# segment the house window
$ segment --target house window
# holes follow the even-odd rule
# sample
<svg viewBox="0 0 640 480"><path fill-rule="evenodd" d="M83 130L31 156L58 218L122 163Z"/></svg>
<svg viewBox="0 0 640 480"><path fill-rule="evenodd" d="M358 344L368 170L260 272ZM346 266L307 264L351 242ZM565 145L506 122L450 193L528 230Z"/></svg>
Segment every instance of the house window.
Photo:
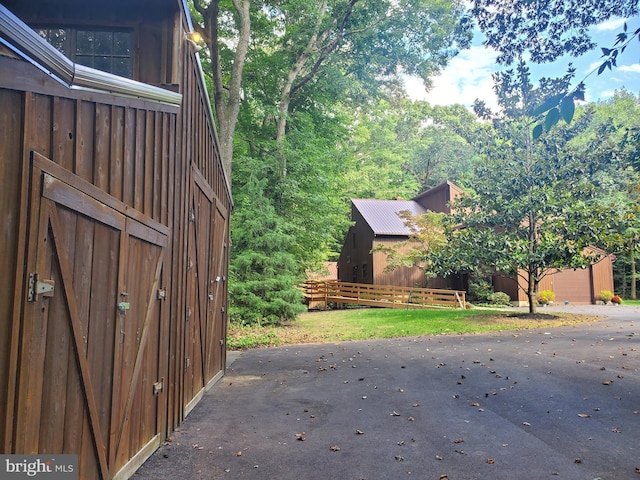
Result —
<svg viewBox="0 0 640 480"><path fill-rule="evenodd" d="M37 28L36 32L67 57L79 64L128 78L133 78L133 65L132 30L111 30L76 28L66 28Z"/></svg>

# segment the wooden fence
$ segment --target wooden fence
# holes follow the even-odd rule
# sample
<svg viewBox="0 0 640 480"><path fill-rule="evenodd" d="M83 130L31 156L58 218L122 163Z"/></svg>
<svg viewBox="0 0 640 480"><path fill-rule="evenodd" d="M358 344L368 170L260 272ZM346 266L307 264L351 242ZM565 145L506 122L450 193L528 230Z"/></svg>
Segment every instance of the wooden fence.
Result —
<svg viewBox="0 0 640 480"><path fill-rule="evenodd" d="M303 284L306 302L311 307L321 305L326 308L329 303L344 304L352 304L390 308L440 308L444 307L453 308L466 308L465 291L405 287L399 286L363 284L334 281L308 281Z"/></svg>

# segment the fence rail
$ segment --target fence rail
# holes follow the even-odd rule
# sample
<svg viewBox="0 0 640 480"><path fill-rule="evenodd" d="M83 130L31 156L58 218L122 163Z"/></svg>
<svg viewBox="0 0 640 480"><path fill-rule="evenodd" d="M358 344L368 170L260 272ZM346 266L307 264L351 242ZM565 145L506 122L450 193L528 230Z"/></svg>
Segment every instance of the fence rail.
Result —
<svg viewBox="0 0 640 480"><path fill-rule="evenodd" d="M419 288L384 285L361 284L335 281L308 281L303 284L306 302L311 307L320 304L326 308L329 303L344 304L353 304L391 308L436 308L440 307L459 308L466 308L465 291Z"/></svg>

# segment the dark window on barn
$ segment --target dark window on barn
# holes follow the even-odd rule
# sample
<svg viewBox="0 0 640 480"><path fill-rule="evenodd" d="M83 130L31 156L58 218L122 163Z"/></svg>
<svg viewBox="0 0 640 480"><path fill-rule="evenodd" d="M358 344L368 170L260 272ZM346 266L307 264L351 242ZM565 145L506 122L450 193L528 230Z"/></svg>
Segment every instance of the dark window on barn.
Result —
<svg viewBox="0 0 640 480"><path fill-rule="evenodd" d="M132 30L111 30L76 28L37 28L36 32L67 57L79 64L128 78L133 78L133 65Z"/></svg>
<svg viewBox="0 0 640 480"><path fill-rule="evenodd" d="M363 264L362 267L362 274L363 280L367 281L366 280L368 277L368 266L367 264Z"/></svg>

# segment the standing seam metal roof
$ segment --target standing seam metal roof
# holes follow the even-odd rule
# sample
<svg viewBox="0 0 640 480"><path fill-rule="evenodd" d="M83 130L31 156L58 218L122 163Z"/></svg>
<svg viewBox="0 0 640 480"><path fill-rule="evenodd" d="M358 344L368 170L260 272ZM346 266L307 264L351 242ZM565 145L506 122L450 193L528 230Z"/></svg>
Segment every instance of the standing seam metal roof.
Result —
<svg viewBox="0 0 640 480"><path fill-rule="evenodd" d="M397 214L402 211L408 211L415 215L424 214L426 211L423 207L413 200L388 200L366 199L351 199L354 206L360 213L376 235L398 235L407 236L411 234L411 230L404 225L404 220Z"/></svg>

